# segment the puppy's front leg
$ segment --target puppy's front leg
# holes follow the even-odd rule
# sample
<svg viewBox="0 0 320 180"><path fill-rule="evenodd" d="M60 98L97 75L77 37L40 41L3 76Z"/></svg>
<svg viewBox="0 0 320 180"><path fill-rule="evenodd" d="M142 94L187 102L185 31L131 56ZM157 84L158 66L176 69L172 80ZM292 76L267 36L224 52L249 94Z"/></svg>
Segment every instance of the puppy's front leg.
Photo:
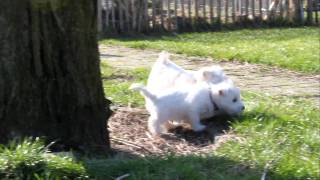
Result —
<svg viewBox="0 0 320 180"><path fill-rule="evenodd" d="M192 127L193 130L197 132L204 130L206 127L206 126L201 124L200 121L200 117L196 114L191 114L190 117L190 123Z"/></svg>

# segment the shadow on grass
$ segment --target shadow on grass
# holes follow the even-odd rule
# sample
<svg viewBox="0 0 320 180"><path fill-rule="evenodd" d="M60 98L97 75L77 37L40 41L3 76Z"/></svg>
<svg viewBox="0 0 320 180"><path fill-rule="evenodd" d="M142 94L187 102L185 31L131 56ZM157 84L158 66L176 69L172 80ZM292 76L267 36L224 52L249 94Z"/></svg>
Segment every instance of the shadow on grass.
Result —
<svg viewBox="0 0 320 180"><path fill-rule="evenodd" d="M100 58L105 58L103 59L112 58L118 57L116 58L122 57L124 56L119 55L115 55L111 54L103 53L100 52Z"/></svg>
<svg viewBox="0 0 320 180"><path fill-rule="evenodd" d="M150 180L155 179L201 179L243 179L260 179L265 171L263 167L250 167L249 165L245 164L221 157L213 156L184 156L169 155L165 156L157 156L129 158L120 158L116 156L115 158L104 159L86 160L84 164L90 176L95 177L98 179L115 179L120 176L127 175L127 179L140 179L138 180L146 179ZM288 179L271 171L267 171L267 177L274 179Z"/></svg>
<svg viewBox="0 0 320 180"><path fill-rule="evenodd" d="M174 134L179 138L183 139L189 143L196 146L201 145L201 146L206 145L204 144L209 145L214 142L216 136L219 136L223 134L230 129L232 118L228 116L220 116L212 118L203 120L200 122L208 127L205 130L200 132L196 132L189 128L184 125L180 125L169 129L169 132ZM165 136L164 136L163 138L170 138ZM212 143L207 143L210 142Z"/></svg>
<svg viewBox="0 0 320 180"><path fill-rule="evenodd" d="M248 36L248 38L255 37L255 40L259 39L267 41L269 40L273 42L278 41L291 40L298 37L297 33L287 33L283 34L280 30L285 30L293 27L259 27L261 28L237 28L233 29L227 28L216 31L210 31L188 32L182 32L178 33L174 32L166 32L146 34L121 34L103 38L99 41L107 40L111 38L124 42L147 41L153 42L162 40L175 42L180 41L185 42L188 38L181 39L180 35L188 34L193 33L195 34L200 33L221 33L218 39L225 38L230 39L230 35L229 32L239 32L239 41L243 41L243 36ZM201 41L201 38L198 38L191 36L191 40ZM294 27L296 29L303 29L306 27ZM204 41L208 40L209 36L207 38L203 39ZM262 36L261 33L265 34L265 36ZM141 45L138 47L143 48L143 46ZM211 38L217 38L212 36Z"/></svg>
<svg viewBox="0 0 320 180"><path fill-rule="evenodd" d="M185 125L180 125L170 129L169 131L179 138L183 139L189 143L196 146L199 145L209 145L212 143L215 143L215 138L224 134L228 131L229 131L233 122L241 123L242 121L247 120L252 120L259 119L259 117L263 117L265 119L280 119L280 117L279 117L274 114L258 112L254 111L249 111L251 112L247 112L242 115L238 117L222 116L217 116L212 118L206 119L201 121L201 123L207 126L206 130L201 132L196 132L191 129L184 126ZM171 137L163 136L164 139L169 138ZM211 142L211 143L207 143L207 142Z"/></svg>

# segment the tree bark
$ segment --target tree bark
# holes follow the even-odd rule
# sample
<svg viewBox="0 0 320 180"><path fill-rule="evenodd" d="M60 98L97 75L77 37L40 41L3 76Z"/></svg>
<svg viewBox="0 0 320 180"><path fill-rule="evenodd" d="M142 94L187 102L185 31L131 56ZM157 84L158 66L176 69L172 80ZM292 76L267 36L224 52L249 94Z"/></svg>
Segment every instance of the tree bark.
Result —
<svg viewBox="0 0 320 180"><path fill-rule="evenodd" d="M100 76L97 37L97 5L95 0L0 0L0 15L0 142L4 142L13 137L36 136L45 136L49 141L54 140L73 148L89 148L109 149L109 138L107 130L107 120L111 112L105 100Z"/></svg>

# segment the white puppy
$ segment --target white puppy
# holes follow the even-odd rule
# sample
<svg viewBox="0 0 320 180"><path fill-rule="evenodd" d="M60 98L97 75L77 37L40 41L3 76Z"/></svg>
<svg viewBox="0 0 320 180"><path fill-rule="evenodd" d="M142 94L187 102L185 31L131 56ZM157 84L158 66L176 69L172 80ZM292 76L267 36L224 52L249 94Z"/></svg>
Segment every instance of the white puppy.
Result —
<svg viewBox="0 0 320 180"><path fill-rule="evenodd" d="M232 82L224 73L222 68L220 66L216 66L204 67L197 71L185 70L174 63L169 59L169 54L166 52L160 52L159 57L153 66L149 75L147 83L147 88L152 91L160 91L169 88L174 87L183 86L187 84L195 84L198 82L205 82L215 84L228 80L228 82Z"/></svg>
<svg viewBox="0 0 320 180"><path fill-rule="evenodd" d="M150 132L155 135L160 134L167 125L169 121L186 122L190 124L194 131L200 131L206 128L200 123L200 119L208 118L216 115L216 111L222 108L227 114L234 115L241 113L244 109L244 105L240 99L240 94L239 89L235 88L228 83L223 83L210 87L204 83L197 83L195 86L171 88L155 93L154 93L140 84L135 84L131 85L130 89L140 91L145 98L146 102L146 109L149 111L150 115L148 122L148 127Z"/></svg>

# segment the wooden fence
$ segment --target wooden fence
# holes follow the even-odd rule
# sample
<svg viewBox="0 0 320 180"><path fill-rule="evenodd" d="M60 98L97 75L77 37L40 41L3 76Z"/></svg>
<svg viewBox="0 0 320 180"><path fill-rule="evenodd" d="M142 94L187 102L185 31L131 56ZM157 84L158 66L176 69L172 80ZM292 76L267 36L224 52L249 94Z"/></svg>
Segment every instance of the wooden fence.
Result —
<svg viewBox="0 0 320 180"><path fill-rule="evenodd" d="M319 24L319 20L318 13L320 9L320 0L98 0L98 27L101 32L143 32L166 31L189 31L203 29L207 29L230 25L239 26L250 24L253 25L258 25L262 23L295 24Z"/></svg>

